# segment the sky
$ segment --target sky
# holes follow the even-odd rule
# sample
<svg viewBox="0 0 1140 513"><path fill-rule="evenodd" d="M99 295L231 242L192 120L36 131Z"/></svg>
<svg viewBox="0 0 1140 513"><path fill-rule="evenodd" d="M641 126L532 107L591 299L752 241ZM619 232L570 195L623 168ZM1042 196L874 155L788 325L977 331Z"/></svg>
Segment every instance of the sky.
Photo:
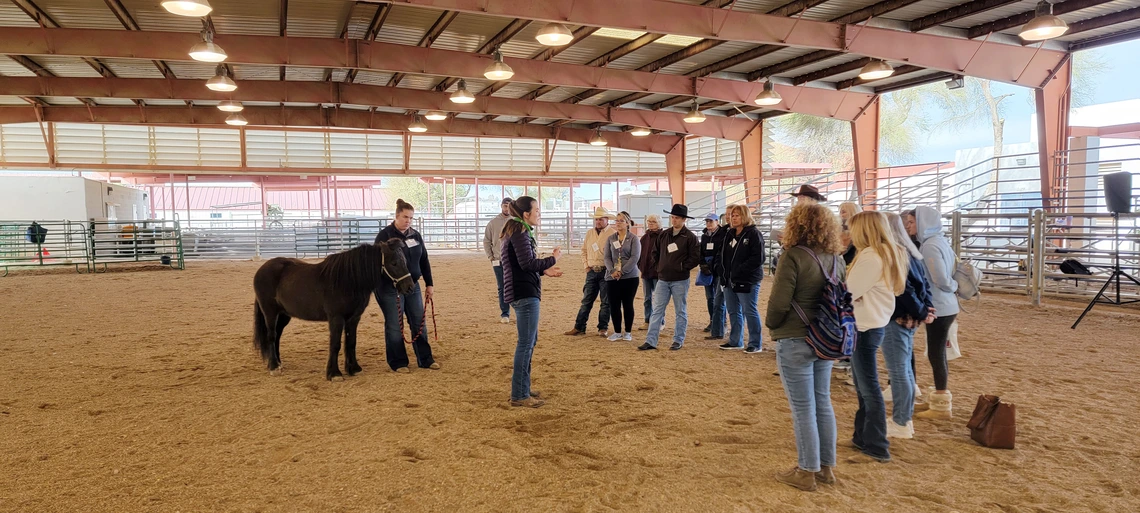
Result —
<svg viewBox="0 0 1140 513"><path fill-rule="evenodd" d="M1140 39L1086 51L1097 53L1106 66L1099 78L1092 84L1095 88L1090 96L1089 104L1099 104L1140 98L1140 66L1135 65L1140 54ZM961 149L992 146L993 142L992 128L988 122L964 127L932 133L916 156L916 163L943 161L952 161L956 150ZM1031 89L1003 84L995 84L994 95L1012 93L1016 95L1003 102L1006 106L1004 132L1004 144L1012 144L1030 142L1031 118L1035 110ZM933 125L939 119L932 119Z"/></svg>

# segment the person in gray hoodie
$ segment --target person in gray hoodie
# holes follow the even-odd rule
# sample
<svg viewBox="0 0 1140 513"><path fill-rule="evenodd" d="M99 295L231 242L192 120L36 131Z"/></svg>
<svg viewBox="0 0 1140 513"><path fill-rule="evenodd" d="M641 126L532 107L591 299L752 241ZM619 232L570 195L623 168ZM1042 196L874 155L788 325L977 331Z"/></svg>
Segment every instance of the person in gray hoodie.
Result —
<svg viewBox="0 0 1140 513"><path fill-rule="evenodd" d="M933 322L926 325L928 357L933 371L936 391L929 399L929 410L915 414L915 418L934 419L950 419L952 415L952 395L948 388L948 365L946 357L946 345L950 329L959 313L959 306L956 293L957 284L953 277L957 258L943 232L941 214L931 207L918 207L915 212L917 236L921 243L920 251L928 272L935 318Z"/></svg>
<svg viewBox="0 0 1140 513"><path fill-rule="evenodd" d="M500 259L500 236L507 221L511 219L508 208L514 199L505 196L501 202L501 213L490 220L486 226L483 243L486 256L491 261L497 282L500 314L500 322L504 324L509 323L509 305L504 298L504 275Z"/></svg>

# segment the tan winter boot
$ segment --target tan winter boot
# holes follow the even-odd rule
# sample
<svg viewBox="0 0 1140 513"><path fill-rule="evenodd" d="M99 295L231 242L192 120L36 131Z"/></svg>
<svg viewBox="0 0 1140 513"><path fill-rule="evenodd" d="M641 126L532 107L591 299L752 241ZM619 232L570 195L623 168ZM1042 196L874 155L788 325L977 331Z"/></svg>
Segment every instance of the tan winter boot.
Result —
<svg viewBox="0 0 1140 513"><path fill-rule="evenodd" d="M913 417L928 420L952 420L952 395L950 391L937 391L929 395L928 399L929 409L915 414Z"/></svg>

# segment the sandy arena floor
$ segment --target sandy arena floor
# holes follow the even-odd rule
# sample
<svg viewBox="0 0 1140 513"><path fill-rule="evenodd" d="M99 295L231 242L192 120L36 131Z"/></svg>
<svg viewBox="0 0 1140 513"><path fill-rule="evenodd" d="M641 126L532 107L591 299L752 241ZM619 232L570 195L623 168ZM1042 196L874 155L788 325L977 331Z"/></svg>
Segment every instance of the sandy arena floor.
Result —
<svg viewBox="0 0 1140 513"><path fill-rule="evenodd" d="M323 380L327 327L294 320L283 337L284 376L271 377L251 350L252 262L192 263L186 271L115 272L99 275L19 273L0 280L0 362L0 510L26 512L75 511L635 511L1132 512L1140 510L1139 311L1099 307L1075 333L1068 328L1083 305L1054 301L1036 310L1022 297L988 296L982 310L962 318L961 337L965 357L951 363L951 386L957 400L953 422L916 421L917 439L893 443L891 465L843 465L852 450L840 448L839 485L808 494L774 482L771 476L796 462L790 416L771 352L755 355L720 351L699 332L707 320L702 290L691 292L689 342L683 351L636 352L645 332L635 332L635 343L564 337L577 309L583 273L573 257L564 262L565 278L546 280L541 331L533 368L535 386L548 396L548 405L534 411L507 407L515 328L498 324L493 274L484 259L474 254L435 255L440 341L434 345L442 370L394 374L384 364L381 317L373 303L360 327L362 375L335 384ZM998 394L1019 406L1019 448L1011 452L981 448L970 440L965 424L979 392ZM841 440L850 436L856 401L853 389L836 380L832 384ZM920 385L931 385L929 366L920 360Z"/></svg>

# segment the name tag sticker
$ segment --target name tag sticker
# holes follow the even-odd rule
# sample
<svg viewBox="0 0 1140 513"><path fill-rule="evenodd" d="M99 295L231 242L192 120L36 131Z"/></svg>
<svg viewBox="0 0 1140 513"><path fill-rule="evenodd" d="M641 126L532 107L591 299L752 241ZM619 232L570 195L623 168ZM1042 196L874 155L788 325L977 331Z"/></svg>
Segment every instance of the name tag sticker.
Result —
<svg viewBox="0 0 1140 513"><path fill-rule="evenodd" d="M714 243L707 243L706 245L706 249L710 251L714 250Z"/></svg>
<svg viewBox="0 0 1140 513"><path fill-rule="evenodd" d="M614 249L621 249L621 243L615 240L615 241L612 242L612 245Z"/></svg>
<svg viewBox="0 0 1140 513"><path fill-rule="evenodd" d="M734 249L737 244L736 240L735 239L730 242L730 247L731 245Z"/></svg>
<svg viewBox="0 0 1140 513"><path fill-rule="evenodd" d="M744 239L743 242L744 244L748 244L749 243L749 239Z"/></svg>
<svg viewBox="0 0 1140 513"><path fill-rule="evenodd" d="M599 251L600 250L598 245L597 243L593 243L592 245L592 249L595 251Z"/></svg>
<svg viewBox="0 0 1140 513"><path fill-rule="evenodd" d="M500 260L492 260L492 264L494 267L498 267L502 264L500 264Z"/></svg>
<svg viewBox="0 0 1140 513"><path fill-rule="evenodd" d="M411 248L415 247L419 245L418 241L417 241L413 239L407 239L406 242L406 246L410 248Z"/></svg>
<svg viewBox="0 0 1140 513"><path fill-rule="evenodd" d="M667 252L670 253L674 252L678 250L678 247L676 243L670 243L667 247Z"/></svg>

